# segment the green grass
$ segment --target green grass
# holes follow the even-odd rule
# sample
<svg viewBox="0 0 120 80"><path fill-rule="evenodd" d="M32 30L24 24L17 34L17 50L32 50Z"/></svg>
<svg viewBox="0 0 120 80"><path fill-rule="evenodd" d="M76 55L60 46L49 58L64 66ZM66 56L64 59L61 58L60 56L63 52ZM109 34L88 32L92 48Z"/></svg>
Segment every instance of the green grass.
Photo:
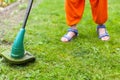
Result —
<svg viewBox="0 0 120 80"><path fill-rule="evenodd" d="M107 28L111 37L110 41L106 42L100 41L96 33L96 24L93 22L91 14L89 2L86 0L87 1L84 13L84 15L81 21L78 26L79 32L79 36L70 42L68 43L62 43L60 40L61 36L63 36L68 28L66 24L65 18L64 5L64 1L62 0L42 0L40 5L37 6L33 8L28 21L26 28L25 40L24 41L25 49L29 51L34 55L36 56L36 61L35 63L31 63L25 66L10 65L5 63L0 62L0 80L120 80L120 39L119 35L120 27L119 29L120 23L119 15L120 13L119 8L120 10L119 3L120 1L116 0L109 0L109 18L107 22L106 23ZM11 31L4 37L6 41L10 42L12 43L21 25L21 24L16 28L15 28ZM0 47L2 51L5 48L1 47ZM14 35L13 33L14 30Z"/></svg>

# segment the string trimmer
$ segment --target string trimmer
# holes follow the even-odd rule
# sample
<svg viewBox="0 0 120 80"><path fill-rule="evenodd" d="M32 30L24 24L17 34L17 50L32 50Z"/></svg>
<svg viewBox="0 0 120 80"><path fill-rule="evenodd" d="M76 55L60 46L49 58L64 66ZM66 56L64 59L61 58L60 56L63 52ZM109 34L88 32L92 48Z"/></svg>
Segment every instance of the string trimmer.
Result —
<svg viewBox="0 0 120 80"><path fill-rule="evenodd" d="M22 28L20 30L16 37L12 46L12 47L11 51L5 51L2 53L1 54L4 60L10 63L15 64L21 64L33 61L35 61L35 57L31 54L30 53L30 52L24 50L24 46L23 42L24 40L25 28L28 18L31 8L32 8L33 0L30 0L29 3L28 7L26 11L25 17Z"/></svg>

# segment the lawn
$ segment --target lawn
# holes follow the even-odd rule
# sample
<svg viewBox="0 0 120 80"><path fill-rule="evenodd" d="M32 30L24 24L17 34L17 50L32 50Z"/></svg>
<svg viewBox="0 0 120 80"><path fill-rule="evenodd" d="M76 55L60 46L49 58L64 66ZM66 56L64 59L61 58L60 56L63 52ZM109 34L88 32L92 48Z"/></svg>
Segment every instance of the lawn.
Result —
<svg viewBox="0 0 120 80"><path fill-rule="evenodd" d="M25 49L32 53L36 58L36 60L34 63L30 63L24 66L12 65L6 63L0 62L0 80L120 80L120 39L119 35L120 27L119 29L120 23L120 19L119 17L120 13L119 9L120 9L119 5L120 1L118 0L109 0L109 18L106 24L108 31L111 37L109 41L108 42L104 42L98 39L98 37L96 33L96 24L93 22L90 9L89 1L87 0L86 1L86 5L83 17L80 23L78 24L79 36L70 42L68 43L64 43L60 41L61 35L62 37L65 33L68 27L66 24L65 18L64 5L64 0L42 0L40 4L32 9L31 14L30 14L26 28L25 40L24 41ZM12 43L18 31L22 24L21 23L16 27L14 28L10 31L4 37L5 41ZM1 52L5 50L6 46L10 46L7 44L1 44L0 50Z"/></svg>

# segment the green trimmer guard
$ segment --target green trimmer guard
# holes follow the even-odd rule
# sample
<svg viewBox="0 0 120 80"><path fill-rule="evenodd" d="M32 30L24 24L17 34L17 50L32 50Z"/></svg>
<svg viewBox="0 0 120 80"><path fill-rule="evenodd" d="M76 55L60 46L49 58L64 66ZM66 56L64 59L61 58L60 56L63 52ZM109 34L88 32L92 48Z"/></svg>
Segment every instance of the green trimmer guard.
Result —
<svg viewBox="0 0 120 80"><path fill-rule="evenodd" d="M11 51L6 51L2 53L1 52L1 56L3 56L3 60L11 64L25 64L29 62L34 62L35 61L35 57L28 52L26 50L23 57L18 59L14 58L11 57L10 52Z"/></svg>

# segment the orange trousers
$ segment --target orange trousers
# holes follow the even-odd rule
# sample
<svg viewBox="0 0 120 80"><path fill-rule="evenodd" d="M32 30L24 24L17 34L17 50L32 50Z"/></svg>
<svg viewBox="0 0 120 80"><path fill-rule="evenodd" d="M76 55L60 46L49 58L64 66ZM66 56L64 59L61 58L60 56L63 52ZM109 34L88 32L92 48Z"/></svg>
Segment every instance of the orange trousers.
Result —
<svg viewBox="0 0 120 80"><path fill-rule="evenodd" d="M85 0L66 0L65 3L66 18L67 24L70 26L78 24L78 23L81 19L83 14L85 4ZM93 19L96 24L104 24L106 21L108 17L107 2L107 0L90 0L90 1L92 12Z"/></svg>

